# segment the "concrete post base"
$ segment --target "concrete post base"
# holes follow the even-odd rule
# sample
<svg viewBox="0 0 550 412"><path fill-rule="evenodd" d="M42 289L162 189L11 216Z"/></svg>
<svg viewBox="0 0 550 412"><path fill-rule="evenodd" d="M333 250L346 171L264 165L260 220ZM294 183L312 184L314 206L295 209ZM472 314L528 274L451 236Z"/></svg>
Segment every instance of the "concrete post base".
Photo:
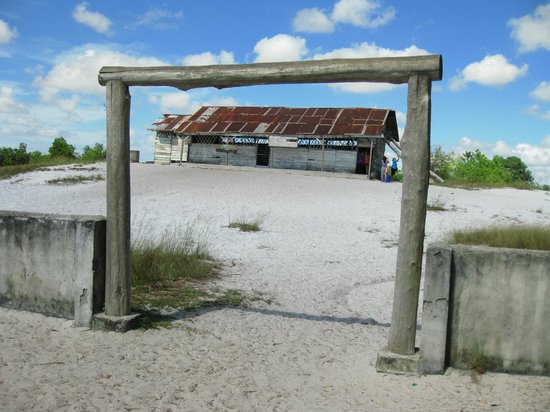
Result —
<svg viewBox="0 0 550 412"><path fill-rule="evenodd" d="M376 366L377 372L397 374L420 374L419 365L419 351L417 349L414 355L403 355L381 350L378 355Z"/></svg>
<svg viewBox="0 0 550 412"><path fill-rule="evenodd" d="M103 313L93 315L92 326L92 330L111 331L124 333L130 330L138 328L140 314L132 314L124 316L109 316Z"/></svg>

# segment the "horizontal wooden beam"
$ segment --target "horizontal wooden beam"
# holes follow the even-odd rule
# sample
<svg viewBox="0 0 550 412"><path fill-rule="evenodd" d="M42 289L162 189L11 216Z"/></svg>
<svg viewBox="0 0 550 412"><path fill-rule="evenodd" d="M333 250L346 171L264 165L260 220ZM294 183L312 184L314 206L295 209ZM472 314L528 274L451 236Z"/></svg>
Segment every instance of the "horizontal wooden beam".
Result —
<svg viewBox="0 0 550 412"><path fill-rule="evenodd" d="M121 81L129 86L171 86L184 90L203 87L215 87L219 89L232 87L273 84L315 83L356 82L378 82L398 84L407 83L412 74L426 76L431 80L442 80L442 55L425 55L423 56L376 58L348 59L315 60L292 62L266 63L177 67L171 66L149 67L126 67L106 66L101 69L98 77L100 85L105 85L109 81Z"/></svg>

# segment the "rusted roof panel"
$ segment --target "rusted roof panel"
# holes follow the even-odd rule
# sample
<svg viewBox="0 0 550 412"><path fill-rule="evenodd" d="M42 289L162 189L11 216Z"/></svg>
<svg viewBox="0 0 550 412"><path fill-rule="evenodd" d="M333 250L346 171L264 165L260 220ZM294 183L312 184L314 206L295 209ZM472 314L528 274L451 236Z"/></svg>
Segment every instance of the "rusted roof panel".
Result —
<svg viewBox="0 0 550 412"><path fill-rule="evenodd" d="M234 134L252 134L275 135L279 134L301 136L315 135L322 136L380 136L390 128L393 136L398 136L397 127L394 120L388 122L388 114L390 120L395 118L394 111L387 109L355 108L305 108L230 106L231 107L204 106L192 115L181 115L167 114L153 124L153 130L183 134Z"/></svg>
<svg viewBox="0 0 550 412"><path fill-rule="evenodd" d="M317 135L328 135L332 126L330 125L318 125L315 130L312 134Z"/></svg>
<svg viewBox="0 0 550 412"><path fill-rule="evenodd" d="M387 114L388 111L381 110L377 109L379 110L372 110L369 120L385 120L388 113Z"/></svg>
<svg viewBox="0 0 550 412"><path fill-rule="evenodd" d="M365 135L373 136L382 134L383 128L382 126L374 125L370 125L368 126L367 126L365 131L364 132Z"/></svg>

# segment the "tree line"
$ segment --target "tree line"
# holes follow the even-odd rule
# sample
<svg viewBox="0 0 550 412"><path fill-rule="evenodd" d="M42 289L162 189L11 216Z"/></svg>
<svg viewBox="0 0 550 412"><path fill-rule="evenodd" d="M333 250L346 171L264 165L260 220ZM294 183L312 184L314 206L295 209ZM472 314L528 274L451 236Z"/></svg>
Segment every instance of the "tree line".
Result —
<svg viewBox="0 0 550 412"><path fill-rule="evenodd" d="M504 157L497 155L490 159L478 150L473 151L468 151L459 156L452 153L445 153L440 146L436 146L431 152L431 170L433 171L450 184L475 184L485 186L510 186L532 188L539 188L535 181L531 172L520 158L516 156Z"/></svg>
<svg viewBox="0 0 550 412"><path fill-rule="evenodd" d="M64 137L56 137L53 141L46 154L39 151L27 152L27 145L24 143L20 143L18 148L0 147L0 166L9 166L29 164L35 164L56 159L71 159L80 160L86 162L91 162L102 161L106 159L106 150L102 144L97 143L92 147L85 145L81 154L77 153L75 147L67 142Z"/></svg>

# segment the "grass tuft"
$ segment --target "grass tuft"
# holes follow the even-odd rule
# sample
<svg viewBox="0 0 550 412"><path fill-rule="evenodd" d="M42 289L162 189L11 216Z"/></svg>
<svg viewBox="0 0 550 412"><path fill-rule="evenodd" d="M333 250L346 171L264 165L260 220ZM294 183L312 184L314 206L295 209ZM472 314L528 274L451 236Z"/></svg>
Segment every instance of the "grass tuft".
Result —
<svg viewBox="0 0 550 412"><path fill-rule="evenodd" d="M67 185L83 183L88 182L92 182L103 181L104 179L103 175L99 174L90 175L86 176L85 175L77 176L70 176L62 178L48 180L45 182L49 184L60 185Z"/></svg>
<svg viewBox="0 0 550 412"><path fill-rule="evenodd" d="M446 201L439 196L437 196L437 197L427 202L427 211L446 211Z"/></svg>
<svg viewBox="0 0 550 412"><path fill-rule="evenodd" d="M130 261L132 277L132 282L137 285L171 282L182 279L191 280L197 280L211 277L216 266L210 254L206 243L201 240L196 240L195 232L192 227L181 229L176 227L165 231L158 241L139 229L133 241L131 247L131 257Z"/></svg>
<svg viewBox="0 0 550 412"><path fill-rule="evenodd" d="M261 300L267 303L271 301L259 295L251 297L240 290L224 290L212 287L209 282L218 275L219 265L211 256L203 237L192 224L187 229L175 228L166 230L159 239L152 238L150 234L155 232L150 228L138 228L131 249L132 302L134 311L149 314L143 322L143 328L164 327L166 322L171 322L170 318L160 315L151 315L151 310L169 309L186 311L213 306L243 306L246 301Z"/></svg>
<svg viewBox="0 0 550 412"><path fill-rule="evenodd" d="M550 251L550 226L541 226L527 225L523 226L515 225L509 226L496 226L485 228L453 232L451 239L451 243L471 245L484 245L493 247L497 247L538 250L546 250Z"/></svg>
<svg viewBox="0 0 550 412"><path fill-rule="evenodd" d="M238 229L243 232L257 232L261 230L261 227L259 223L255 222L238 221L234 221L229 223L228 227Z"/></svg>
<svg viewBox="0 0 550 412"><path fill-rule="evenodd" d="M246 216L242 216L230 221L227 227L231 228L238 229L243 232L257 232L261 230L261 227L265 220L266 214L257 215L250 217Z"/></svg>

